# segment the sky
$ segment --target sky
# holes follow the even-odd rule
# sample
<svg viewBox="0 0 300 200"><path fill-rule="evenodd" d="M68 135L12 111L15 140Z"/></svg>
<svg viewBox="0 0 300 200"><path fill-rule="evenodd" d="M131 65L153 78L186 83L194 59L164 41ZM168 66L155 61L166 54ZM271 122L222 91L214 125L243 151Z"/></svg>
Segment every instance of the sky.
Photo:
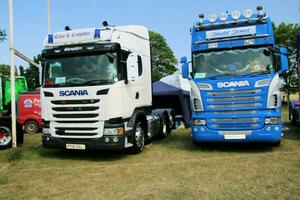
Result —
<svg viewBox="0 0 300 200"><path fill-rule="evenodd" d="M224 11L232 12L237 9L241 11L248 8L255 10L257 5L262 5L268 14L277 25L282 22L289 23L300 23L300 0L222 0L125 0L51 0L51 31L54 32L62 31L67 24L71 29L94 27L101 27L102 21L106 20L112 25L130 25L128 24L144 25L149 29L158 32L164 36L179 61L182 56L190 57L190 29L194 22L198 21L198 14L203 13L207 16L211 14L218 14ZM32 58L41 52L43 48L43 41L47 34L47 0L14 0L14 33L15 48L30 58ZM0 0L0 29L5 29L9 35L9 21L8 4L9 0ZM0 43L0 64L9 64L9 39L7 41ZM20 59L16 58L16 65L28 66L28 64Z"/></svg>

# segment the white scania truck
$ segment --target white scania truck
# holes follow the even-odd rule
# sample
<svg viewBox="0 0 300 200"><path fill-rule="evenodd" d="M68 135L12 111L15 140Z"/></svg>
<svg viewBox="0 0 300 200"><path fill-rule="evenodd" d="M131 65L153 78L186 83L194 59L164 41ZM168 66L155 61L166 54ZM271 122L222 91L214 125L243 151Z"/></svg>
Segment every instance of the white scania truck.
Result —
<svg viewBox="0 0 300 200"><path fill-rule="evenodd" d="M172 109L166 109L152 110L152 97L151 64L149 34L145 27L133 25L121 26L71 30L49 34L44 42L45 48L42 52L41 91L41 98L43 125L42 143L44 147L51 148L82 149L128 149L137 154L143 150L145 142L157 135L166 136L170 133L174 125L174 117Z"/></svg>

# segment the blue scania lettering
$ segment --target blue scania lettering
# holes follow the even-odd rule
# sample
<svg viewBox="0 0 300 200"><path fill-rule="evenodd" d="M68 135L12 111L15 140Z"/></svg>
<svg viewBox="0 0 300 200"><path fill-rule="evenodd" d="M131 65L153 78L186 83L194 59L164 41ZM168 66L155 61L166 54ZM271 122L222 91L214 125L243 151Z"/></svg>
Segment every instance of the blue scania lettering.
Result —
<svg viewBox="0 0 300 200"><path fill-rule="evenodd" d="M275 44L271 20L259 5L256 13L248 9L242 13L236 10L230 14L226 11L219 16L211 15L206 20L203 15L199 15L199 19L194 25L191 30L192 39L191 48L192 55L191 70L185 57L181 59L182 67L182 74L184 78L188 78L192 83L191 101L192 115L192 133L194 142L269 142L273 144L279 144L282 136L282 132L280 85L280 81L279 74L285 72L288 66L287 63L286 49L282 48L278 48ZM193 71L190 77L190 71Z"/></svg>
<svg viewBox="0 0 300 200"><path fill-rule="evenodd" d="M63 91L59 91L59 96L84 96L88 95L88 94L87 90L65 90Z"/></svg>

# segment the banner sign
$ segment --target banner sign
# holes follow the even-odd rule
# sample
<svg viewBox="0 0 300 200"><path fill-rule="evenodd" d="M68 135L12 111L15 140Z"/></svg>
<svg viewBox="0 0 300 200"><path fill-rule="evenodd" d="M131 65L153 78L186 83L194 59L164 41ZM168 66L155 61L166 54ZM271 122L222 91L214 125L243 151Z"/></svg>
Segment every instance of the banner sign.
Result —
<svg viewBox="0 0 300 200"><path fill-rule="evenodd" d="M234 28L224 29L208 31L206 33L206 38L209 39L223 38L239 36L247 35L251 35L256 34L256 26L245 26L247 27L242 27Z"/></svg>

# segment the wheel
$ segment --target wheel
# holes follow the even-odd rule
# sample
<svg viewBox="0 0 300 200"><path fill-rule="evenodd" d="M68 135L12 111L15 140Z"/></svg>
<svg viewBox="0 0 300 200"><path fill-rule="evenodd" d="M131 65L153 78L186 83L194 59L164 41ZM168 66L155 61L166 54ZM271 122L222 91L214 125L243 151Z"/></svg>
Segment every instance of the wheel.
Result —
<svg viewBox="0 0 300 200"><path fill-rule="evenodd" d="M293 111L293 112L290 118L291 118L291 122L294 126L297 122L296 119L297 119L297 115L296 111Z"/></svg>
<svg viewBox="0 0 300 200"><path fill-rule="evenodd" d="M4 126L0 126L0 147L3 148L7 148L11 147L12 143L12 135L11 131L8 127Z"/></svg>
<svg viewBox="0 0 300 200"><path fill-rule="evenodd" d="M171 113L169 117L168 124L168 129L167 130L168 134L171 133L171 132L175 125L175 118L173 114Z"/></svg>
<svg viewBox="0 0 300 200"><path fill-rule="evenodd" d="M161 138L163 138L167 137L168 133L167 129L168 129L167 117L165 113L164 115L163 113L161 123L161 127L160 134L159 134Z"/></svg>
<svg viewBox="0 0 300 200"><path fill-rule="evenodd" d="M32 120L28 121L25 123L25 132L28 133L36 133L38 131L39 127L38 123L36 121Z"/></svg>
<svg viewBox="0 0 300 200"><path fill-rule="evenodd" d="M142 152L144 148L145 142L145 132L143 128L142 123L141 121L137 121L134 126L133 131L133 145L130 149L130 152L134 154L136 154Z"/></svg>

